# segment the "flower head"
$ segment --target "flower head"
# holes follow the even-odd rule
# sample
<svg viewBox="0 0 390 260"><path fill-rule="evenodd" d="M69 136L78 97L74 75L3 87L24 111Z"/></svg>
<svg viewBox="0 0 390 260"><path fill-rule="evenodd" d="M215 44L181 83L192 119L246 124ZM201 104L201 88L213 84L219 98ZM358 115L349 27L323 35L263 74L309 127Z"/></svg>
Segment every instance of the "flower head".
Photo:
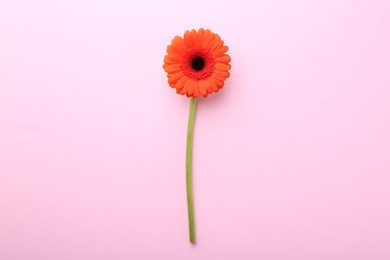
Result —
<svg viewBox="0 0 390 260"><path fill-rule="evenodd" d="M219 35L211 32L202 28L197 31L196 30L186 31L183 38L179 36L175 37L167 48L167 54L164 59L163 69L168 73L168 82L171 87L176 89L176 93L190 97L197 97L201 95L205 97L214 92L218 92L223 87L225 79L230 76L229 71L231 67L229 63L231 59L227 52L228 48L221 39Z"/></svg>

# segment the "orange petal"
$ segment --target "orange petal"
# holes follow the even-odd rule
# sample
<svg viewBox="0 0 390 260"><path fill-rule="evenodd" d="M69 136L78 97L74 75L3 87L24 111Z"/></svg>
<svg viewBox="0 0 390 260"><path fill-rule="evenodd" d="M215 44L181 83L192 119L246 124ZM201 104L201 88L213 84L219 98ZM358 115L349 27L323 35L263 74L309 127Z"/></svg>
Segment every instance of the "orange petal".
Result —
<svg viewBox="0 0 390 260"><path fill-rule="evenodd" d="M218 89L218 88L213 78L214 77L210 77L206 80L208 81L207 89L208 93L212 93L214 90L214 88Z"/></svg>
<svg viewBox="0 0 390 260"><path fill-rule="evenodd" d="M194 28L193 30L192 28L191 33L193 40L193 45L194 43L193 47L196 49L200 48L201 45L201 41L200 36L196 30Z"/></svg>
<svg viewBox="0 0 390 260"><path fill-rule="evenodd" d="M201 27L198 31L197 36L198 39L197 48L202 48L203 41L205 32L206 31L202 28Z"/></svg>
<svg viewBox="0 0 390 260"><path fill-rule="evenodd" d="M222 45L223 47L224 42L223 42L218 34L214 34L213 40L210 45L211 47L210 51L211 50L213 52L217 49L221 47Z"/></svg>
<svg viewBox="0 0 390 260"><path fill-rule="evenodd" d="M199 81L194 81L194 90L193 95L195 98L199 96L200 92Z"/></svg>
<svg viewBox="0 0 390 260"><path fill-rule="evenodd" d="M225 79L229 77L230 75L227 71L223 70L219 70L217 68L214 72L214 74L218 76L224 80Z"/></svg>
<svg viewBox="0 0 390 260"><path fill-rule="evenodd" d="M181 72L177 72L179 73L168 74L168 78L169 78L168 82L171 83L175 83L181 78L185 77L183 73Z"/></svg>
<svg viewBox="0 0 390 260"><path fill-rule="evenodd" d="M212 39L211 31L207 29L208 30L205 30L202 42L202 48L209 48L209 44Z"/></svg>
<svg viewBox="0 0 390 260"><path fill-rule="evenodd" d="M182 70L182 68L180 64L164 64L163 66L164 70L168 73L172 73L181 72Z"/></svg>
<svg viewBox="0 0 390 260"><path fill-rule="evenodd" d="M184 94L188 92L190 82L188 79L186 82L185 80L183 87L180 91L180 94Z"/></svg>
<svg viewBox="0 0 390 260"><path fill-rule="evenodd" d="M195 84L194 86L195 82L193 81L189 81L188 91L187 92L187 96L192 96L194 92Z"/></svg>
<svg viewBox="0 0 390 260"><path fill-rule="evenodd" d="M186 55L186 53L185 49L177 45L169 45L167 48L167 53L171 55L176 55L182 57Z"/></svg>
<svg viewBox="0 0 390 260"><path fill-rule="evenodd" d="M220 56L216 58L215 59L215 60L218 64L218 62L227 63L231 61L231 57L229 55L225 54L224 54Z"/></svg>
<svg viewBox="0 0 390 260"><path fill-rule="evenodd" d="M219 87L220 84L217 83L219 83L218 79L217 81L214 77L213 82L212 86L211 84L213 91L218 91ZM220 82L222 82L221 84L223 84L223 82L221 80Z"/></svg>
<svg viewBox="0 0 390 260"><path fill-rule="evenodd" d="M218 57L222 55L228 51L228 47L224 45L225 46L219 46L221 47L217 48L213 51L213 55L214 57Z"/></svg>
<svg viewBox="0 0 390 260"><path fill-rule="evenodd" d="M191 32L192 31L187 30L184 35L184 40L185 46L189 49L193 49L195 44L194 42L194 38Z"/></svg>
<svg viewBox="0 0 390 260"><path fill-rule="evenodd" d="M185 61L185 59L179 56L176 55L172 55L170 54L165 56L164 61L166 63L173 63L173 64L177 63L181 63Z"/></svg>
<svg viewBox="0 0 390 260"><path fill-rule="evenodd" d="M216 69L219 70L223 71L227 71L231 69L231 65L227 63L217 63L215 66Z"/></svg>
<svg viewBox="0 0 390 260"><path fill-rule="evenodd" d="M184 76L185 77L181 77L177 82L175 85L175 88L179 90L183 88L187 80L188 79Z"/></svg>
<svg viewBox="0 0 390 260"><path fill-rule="evenodd" d="M224 83L225 78L220 76L214 72L213 76L213 80L214 80L216 86L221 87Z"/></svg>
<svg viewBox="0 0 390 260"><path fill-rule="evenodd" d="M208 84L209 84L207 80L203 80L199 81L199 87L200 91L203 96L207 96L208 92L207 93L207 88Z"/></svg>

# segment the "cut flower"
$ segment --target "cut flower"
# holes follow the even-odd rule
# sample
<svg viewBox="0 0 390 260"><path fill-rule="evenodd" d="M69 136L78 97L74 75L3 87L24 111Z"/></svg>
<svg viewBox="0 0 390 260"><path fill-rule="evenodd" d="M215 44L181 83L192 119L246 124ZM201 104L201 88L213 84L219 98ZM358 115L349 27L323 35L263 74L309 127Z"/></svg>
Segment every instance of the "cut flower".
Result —
<svg viewBox="0 0 390 260"><path fill-rule="evenodd" d="M177 94L185 95L190 98L190 105L187 132L186 157L186 183L189 231L189 240L192 244L196 244L196 236L194 206L192 176L192 164L194 129L195 117L198 98L201 95L205 97L212 93L217 92L224 86L224 81L230 76L229 71L231 67L229 63L231 59L227 52L228 48L221 39L219 35L202 28L197 31L193 30L184 32L184 37L176 36L167 48L167 54L164 58L164 63L163 67L168 75L168 82L171 87L176 89Z"/></svg>

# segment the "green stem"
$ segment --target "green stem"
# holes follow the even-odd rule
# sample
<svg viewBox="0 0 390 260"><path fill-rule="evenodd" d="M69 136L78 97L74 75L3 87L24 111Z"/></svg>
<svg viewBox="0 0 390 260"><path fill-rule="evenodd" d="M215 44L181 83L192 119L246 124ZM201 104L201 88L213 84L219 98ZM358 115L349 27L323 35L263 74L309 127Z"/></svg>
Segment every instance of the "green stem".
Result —
<svg viewBox="0 0 390 260"><path fill-rule="evenodd" d="M197 100L196 98L191 98L190 103L190 107L188 124L187 135L186 158L186 176L187 198L188 211L189 231L189 237L192 244L196 243L195 229L194 214L193 195L192 182L192 164L193 142L193 137L194 127L195 115Z"/></svg>

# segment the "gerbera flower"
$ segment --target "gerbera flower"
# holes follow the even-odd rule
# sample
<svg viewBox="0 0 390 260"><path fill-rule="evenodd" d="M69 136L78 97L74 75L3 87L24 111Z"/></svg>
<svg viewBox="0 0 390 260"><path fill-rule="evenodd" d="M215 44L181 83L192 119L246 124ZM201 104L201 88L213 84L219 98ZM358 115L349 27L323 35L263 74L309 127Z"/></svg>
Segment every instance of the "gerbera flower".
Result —
<svg viewBox="0 0 390 260"><path fill-rule="evenodd" d="M213 33L209 30L202 29L197 30L185 31L184 38L177 36L173 39L171 44L167 48L167 54L164 59L164 63L163 67L168 74L168 82L170 86L176 89L177 93L191 98L190 105L187 133L186 158L186 178L187 196L189 235L190 242L196 244L195 224L192 181L192 153L194 129L195 115L197 103L197 97L201 95L205 97L214 92L218 92L223 87L225 79L230 76L229 71L231 67L229 63L231 61L230 56L226 54L228 48L217 34Z"/></svg>
<svg viewBox="0 0 390 260"><path fill-rule="evenodd" d="M218 92L224 85L224 80L230 76L229 71L231 67L229 63L231 60L230 56L226 54L228 48L221 39L219 35L211 32L202 28L197 31L196 30L186 31L183 38L179 36L175 37L167 48L167 54L164 59L163 69L168 73L168 82L171 87L176 89L176 93L196 98L200 95L205 97L214 92Z"/></svg>

